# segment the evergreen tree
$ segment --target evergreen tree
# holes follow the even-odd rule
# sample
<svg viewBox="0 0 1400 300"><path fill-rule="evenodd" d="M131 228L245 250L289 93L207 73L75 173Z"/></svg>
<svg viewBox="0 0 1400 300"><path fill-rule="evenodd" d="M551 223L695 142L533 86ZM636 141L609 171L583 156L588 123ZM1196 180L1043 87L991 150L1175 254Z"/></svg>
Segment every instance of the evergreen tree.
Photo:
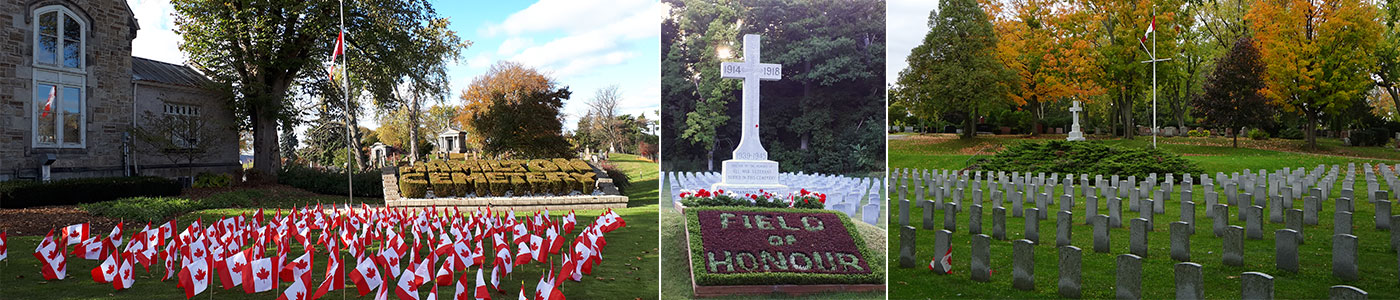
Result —
<svg viewBox="0 0 1400 300"><path fill-rule="evenodd" d="M1234 147L1238 146L1238 137L1241 133L1239 128L1247 126L1252 127L1261 126L1270 121L1274 115L1273 108L1265 97L1257 92L1265 86L1262 78L1265 67L1252 38L1246 36L1237 40L1229 52L1217 60L1216 69L1206 80L1203 93L1194 98L1192 110L1201 122L1212 126L1226 128L1231 131Z"/></svg>
<svg viewBox="0 0 1400 300"><path fill-rule="evenodd" d="M922 106L925 110L962 116L963 138L975 137L975 122L977 113L984 113L994 107L1008 104L1008 89L1015 81L1014 74L1008 71L997 57L996 49L997 39L987 15L975 0L946 0L939 3L939 10L930 14L930 32L926 35L922 44L914 48L908 58L909 66L901 72L897 84L911 101L913 106Z"/></svg>

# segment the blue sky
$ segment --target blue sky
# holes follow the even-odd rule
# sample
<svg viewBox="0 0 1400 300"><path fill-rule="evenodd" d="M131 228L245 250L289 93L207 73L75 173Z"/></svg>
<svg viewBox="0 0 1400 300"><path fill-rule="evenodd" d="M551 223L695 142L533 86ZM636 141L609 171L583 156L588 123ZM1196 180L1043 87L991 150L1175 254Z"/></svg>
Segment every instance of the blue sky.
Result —
<svg viewBox="0 0 1400 300"><path fill-rule="evenodd" d="M461 104L457 97L473 78L481 75L494 63L501 60L516 61L549 73L561 84L569 87L574 94L563 109L568 118L565 123L566 130L572 130L587 108L586 102L600 89L613 84L619 85L623 98L620 104L620 113L636 115L643 113L655 121L659 107L659 24L664 12L663 5L654 0L560 0L520 1L449 1L431 1L440 16L451 18L451 27L462 38L473 42L458 62L449 66L453 95L448 101L453 104ZM180 64L187 57L178 50L179 36L173 32L172 11L168 0L128 0L142 28L133 44L133 55ZM377 127L372 117L362 118L362 126Z"/></svg>

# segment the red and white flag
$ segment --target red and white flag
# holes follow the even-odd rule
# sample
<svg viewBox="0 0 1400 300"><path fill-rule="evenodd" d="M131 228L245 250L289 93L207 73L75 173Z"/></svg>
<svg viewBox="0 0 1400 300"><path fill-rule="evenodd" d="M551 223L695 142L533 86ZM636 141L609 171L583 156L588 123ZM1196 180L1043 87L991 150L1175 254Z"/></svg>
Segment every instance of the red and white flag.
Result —
<svg viewBox="0 0 1400 300"><path fill-rule="evenodd" d="M952 252L950 247L946 253L935 260L930 262L929 267L930 270L937 270L936 266L944 270L946 274L952 274L951 267L951 262Z"/></svg>
<svg viewBox="0 0 1400 300"><path fill-rule="evenodd" d="M55 241L52 229L45 238L37 247L33 255L42 263L41 272L45 280L63 280L66 276L66 257L63 252L62 247Z"/></svg>
<svg viewBox="0 0 1400 300"><path fill-rule="evenodd" d="M400 277L395 289L395 293L400 300L419 300L419 293L418 289L421 284L426 282L431 278L429 272L432 262L427 260L422 260L413 264L412 271L405 273Z"/></svg>
<svg viewBox="0 0 1400 300"><path fill-rule="evenodd" d="M1154 32L1155 30L1155 16L1153 16L1145 33L1144 32L1144 36L1146 36Z"/></svg>
<svg viewBox="0 0 1400 300"><path fill-rule="evenodd" d="M45 103L43 112L41 113L41 117L47 117L47 116L51 110L54 101L56 96L56 86L52 86L49 94Z"/></svg>
<svg viewBox="0 0 1400 300"><path fill-rule="evenodd" d="M577 222L576 219L575 212L571 210L569 214L565 215L563 218L563 226L565 234L572 234L573 231Z"/></svg>
<svg viewBox="0 0 1400 300"><path fill-rule="evenodd" d="M66 245L72 245L77 244L89 239L89 223L84 223L82 224L76 224L65 227L62 231L62 236L65 241L66 239Z"/></svg>
<svg viewBox="0 0 1400 300"><path fill-rule="evenodd" d="M250 248L246 250L237 252L227 257L223 260L219 269L221 282L225 290L231 289L242 284L244 271L248 266L248 258L256 248Z"/></svg>
<svg viewBox="0 0 1400 300"><path fill-rule="evenodd" d="M0 232L0 262L7 258L8 254L7 245L7 232Z"/></svg>
<svg viewBox="0 0 1400 300"><path fill-rule="evenodd" d="M490 300L490 293L483 279L484 268L479 268L476 278L476 282L474 290L474 299L479 299Z"/></svg>
<svg viewBox="0 0 1400 300"><path fill-rule="evenodd" d="M271 257L261 257L263 258L254 259L248 263L243 272L243 277L242 281L245 293L257 293L269 291L277 287L278 283L277 277L274 273L274 265Z"/></svg>
<svg viewBox="0 0 1400 300"><path fill-rule="evenodd" d="M311 270L312 258L312 248L308 246L305 253L284 266L283 267L280 272L281 280L286 281L294 281Z"/></svg>
<svg viewBox="0 0 1400 300"><path fill-rule="evenodd" d="M180 286L184 288L188 299L205 291L208 287L211 275L209 263L208 252L202 239L189 244L189 255L187 260L183 260L182 270L179 274L180 279L179 282Z"/></svg>
<svg viewBox="0 0 1400 300"><path fill-rule="evenodd" d="M131 253L121 253L117 270L117 277L112 280L113 289L118 290L129 289L134 283L134 267L136 263L134 258Z"/></svg>
<svg viewBox="0 0 1400 300"><path fill-rule="evenodd" d="M468 282L470 274L469 270L463 271L461 275L456 282L454 291L454 295L453 299L458 300L471 300L471 294L468 289ZM480 278L481 270L478 273L478 278Z"/></svg>
<svg viewBox="0 0 1400 300"><path fill-rule="evenodd" d="M93 281L99 283L108 283L113 281L116 276L118 267L117 258L113 255L109 255L100 265L91 271Z"/></svg>
<svg viewBox="0 0 1400 300"><path fill-rule="evenodd" d="M300 273L292 280L292 283L276 300L308 300L307 296L311 292L310 288L312 279L310 273Z"/></svg>
<svg viewBox="0 0 1400 300"><path fill-rule="evenodd" d="M345 274L340 257L339 246L331 246L328 256L328 263L326 269L326 277L315 293L312 299L317 299L323 296L328 292L345 288Z"/></svg>
<svg viewBox="0 0 1400 300"><path fill-rule="evenodd" d="M385 280L378 270L373 260L369 259L362 259L357 265L354 272L350 273L350 279L354 282L361 297L365 296L383 284Z"/></svg>

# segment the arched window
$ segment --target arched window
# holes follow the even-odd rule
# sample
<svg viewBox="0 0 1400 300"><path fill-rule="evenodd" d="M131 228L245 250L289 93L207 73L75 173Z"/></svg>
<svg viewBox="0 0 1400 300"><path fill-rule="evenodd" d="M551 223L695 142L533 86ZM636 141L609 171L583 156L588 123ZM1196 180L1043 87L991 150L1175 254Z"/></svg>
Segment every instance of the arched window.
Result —
<svg viewBox="0 0 1400 300"><path fill-rule="evenodd" d="M33 67L33 84L34 90L32 110L32 148L85 148L86 104L86 81L87 77L85 58L87 23L71 10L59 5L37 8L32 15Z"/></svg>

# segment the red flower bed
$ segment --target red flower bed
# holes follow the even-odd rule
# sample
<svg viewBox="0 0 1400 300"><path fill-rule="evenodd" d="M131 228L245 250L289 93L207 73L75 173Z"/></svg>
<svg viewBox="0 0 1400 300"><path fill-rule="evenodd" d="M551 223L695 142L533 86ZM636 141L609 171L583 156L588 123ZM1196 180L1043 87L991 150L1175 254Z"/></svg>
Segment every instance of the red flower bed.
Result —
<svg viewBox="0 0 1400 300"><path fill-rule="evenodd" d="M697 211L700 228L702 264L695 266L716 274L789 272L794 273L854 274L870 274L872 270L842 220L836 214L821 212L764 212L713 210Z"/></svg>

